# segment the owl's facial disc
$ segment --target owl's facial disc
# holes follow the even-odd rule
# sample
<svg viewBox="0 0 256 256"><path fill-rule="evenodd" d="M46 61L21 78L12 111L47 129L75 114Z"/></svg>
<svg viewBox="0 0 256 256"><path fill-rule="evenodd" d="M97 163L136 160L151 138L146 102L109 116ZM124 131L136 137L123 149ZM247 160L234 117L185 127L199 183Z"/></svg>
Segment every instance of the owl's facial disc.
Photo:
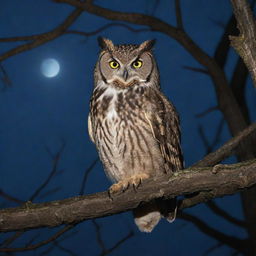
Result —
<svg viewBox="0 0 256 256"><path fill-rule="evenodd" d="M126 88L132 86L136 84L140 84L145 83L152 72L154 66L152 62L151 55L149 52L145 52L138 56L137 52L132 52L128 55L125 56L121 54L113 54L106 52L101 56L99 67L100 71L103 78L108 84L112 84L122 88Z"/></svg>

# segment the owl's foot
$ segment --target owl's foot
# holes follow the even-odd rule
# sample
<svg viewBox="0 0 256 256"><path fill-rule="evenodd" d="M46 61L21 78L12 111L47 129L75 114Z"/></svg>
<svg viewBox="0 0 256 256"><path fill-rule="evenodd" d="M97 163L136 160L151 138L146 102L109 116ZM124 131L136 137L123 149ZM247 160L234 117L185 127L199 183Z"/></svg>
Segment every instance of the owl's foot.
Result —
<svg viewBox="0 0 256 256"><path fill-rule="evenodd" d="M109 193L111 194L123 192L129 188L129 186L134 186L132 187L137 188L142 182L144 180L149 178L149 175L144 173L140 173L142 174L137 174L130 177L126 179L122 180L117 183L113 184L109 189Z"/></svg>

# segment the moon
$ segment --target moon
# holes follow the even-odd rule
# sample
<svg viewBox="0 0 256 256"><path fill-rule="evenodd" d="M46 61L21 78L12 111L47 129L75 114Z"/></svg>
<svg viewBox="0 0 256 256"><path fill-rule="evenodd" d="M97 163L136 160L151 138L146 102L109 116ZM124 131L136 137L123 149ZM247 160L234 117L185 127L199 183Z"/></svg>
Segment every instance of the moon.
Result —
<svg viewBox="0 0 256 256"><path fill-rule="evenodd" d="M44 76L48 78L51 78L57 76L60 70L60 66L58 61L57 60L52 58L44 59L41 65L41 71Z"/></svg>

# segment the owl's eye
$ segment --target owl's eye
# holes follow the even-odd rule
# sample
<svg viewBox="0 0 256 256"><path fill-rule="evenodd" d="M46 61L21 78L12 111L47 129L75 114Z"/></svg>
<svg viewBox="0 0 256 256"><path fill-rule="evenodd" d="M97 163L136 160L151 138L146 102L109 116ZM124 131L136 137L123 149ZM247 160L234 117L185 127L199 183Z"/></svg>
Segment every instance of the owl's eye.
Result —
<svg viewBox="0 0 256 256"><path fill-rule="evenodd" d="M132 65L133 67L137 69L141 67L143 63L142 61L138 60L137 60L133 62Z"/></svg>
<svg viewBox="0 0 256 256"><path fill-rule="evenodd" d="M119 67L119 63L116 61L110 61L109 64L112 69L117 69Z"/></svg>

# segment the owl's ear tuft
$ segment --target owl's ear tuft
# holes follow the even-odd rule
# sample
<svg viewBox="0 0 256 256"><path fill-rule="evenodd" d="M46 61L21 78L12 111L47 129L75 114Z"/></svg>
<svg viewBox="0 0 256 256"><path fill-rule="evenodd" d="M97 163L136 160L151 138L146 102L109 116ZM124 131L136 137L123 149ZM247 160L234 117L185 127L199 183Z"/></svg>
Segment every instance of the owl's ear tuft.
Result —
<svg viewBox="0 0 256 256"><path fill-rule="evenodd" d="M139 48L138 48L140 52L147 51L151 51L153 47L155 44L156 40L154 38L153 40L149 40L145 41L139 45Z"/></svg>
<svg viewBox="0 0 256 256"><path fill-rule="evenodd" d="M109 39L101 37L98 37L98 43L102 50L107 50L112 52L114 50L114 46L113 42Z"/></svg>

